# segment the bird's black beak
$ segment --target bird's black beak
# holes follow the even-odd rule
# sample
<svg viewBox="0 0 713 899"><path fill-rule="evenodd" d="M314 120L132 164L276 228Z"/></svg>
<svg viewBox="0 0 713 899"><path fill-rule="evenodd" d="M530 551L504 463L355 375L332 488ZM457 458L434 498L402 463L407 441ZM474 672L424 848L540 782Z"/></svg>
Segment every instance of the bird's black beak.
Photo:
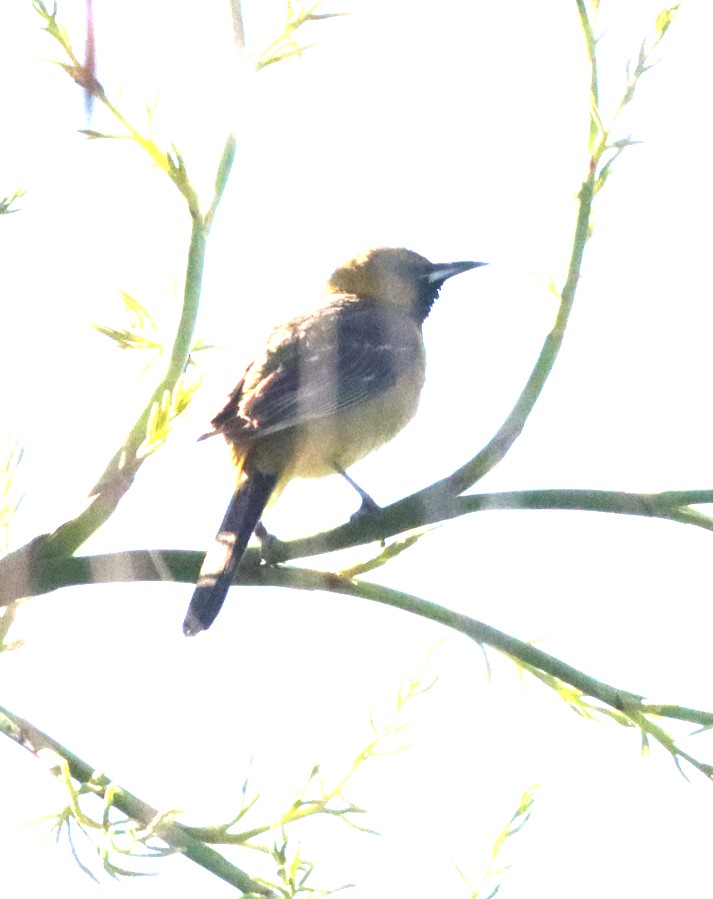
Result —
<svg viewBox="0 0 713 899"><path fill-rule="evenodd" d="M478 267L489 264L485 262L462 261L450 263L434 263L432 270L427 276L427 281L432 284L441 284L449 278L456 275Z"/></svg>

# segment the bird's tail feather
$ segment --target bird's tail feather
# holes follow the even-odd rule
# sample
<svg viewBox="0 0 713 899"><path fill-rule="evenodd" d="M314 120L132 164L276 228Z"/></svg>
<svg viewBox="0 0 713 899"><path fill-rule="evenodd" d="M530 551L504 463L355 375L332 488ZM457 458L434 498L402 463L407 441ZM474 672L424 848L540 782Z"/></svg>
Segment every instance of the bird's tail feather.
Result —
<svg viewBox="0 0 713 899"><path fill-rule="evenodd" d="M183 624L184 635L191 636L210 627L222 607L235 572L251 536L276 485L276 476L256 471L244 474L232 498L219 531L203 562L195 590Z"/></svg>

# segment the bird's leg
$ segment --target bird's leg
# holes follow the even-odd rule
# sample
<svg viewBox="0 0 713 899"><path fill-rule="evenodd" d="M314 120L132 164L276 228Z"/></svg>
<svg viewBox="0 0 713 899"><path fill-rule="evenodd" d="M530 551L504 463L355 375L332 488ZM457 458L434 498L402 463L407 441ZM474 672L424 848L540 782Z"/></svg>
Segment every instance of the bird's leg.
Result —
<svg viewBox="0 0 713 899"><path fill-rule="evenodd" d="M339 466L335 465L335 469L352 487L359 495L362 501L360 508L351 516L350 520L354 521L359 519L368 513L377 510L381 508L369 494L362 488Z"/></svg>
<svg viewBox="0 0 713 899"><path fill-rule="evenodd" d="M276 565L275 550L282 541L267 531L263 523L259 521L254 531L255 535L260 543L260 558L268 565ZM350 521L357 521L367 514L381 508L372 497L351 478L342 468L335 464L335 471L343 477L359 495L361 499L361 505L357 511L350 516Z"/></svg>

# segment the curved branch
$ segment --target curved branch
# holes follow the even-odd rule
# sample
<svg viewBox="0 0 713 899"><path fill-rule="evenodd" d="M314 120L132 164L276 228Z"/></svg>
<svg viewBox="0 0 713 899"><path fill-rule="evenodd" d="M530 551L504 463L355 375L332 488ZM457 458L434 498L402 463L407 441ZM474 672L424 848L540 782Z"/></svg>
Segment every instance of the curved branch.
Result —
<svg viewBox="0 0 713 899"><path fill-rule="evenodd" d="M58 23L56 5L51 13L42 0L33 0L34 8L45 23L44 29L63 49L70 62L61 64L65 71L94 98L98 99L127 132L123 136L135 142L171 180L185 199L192 222L181 314L165 374L154 390L146 405L89 495L86 507L77 517L62 524L53 533L43 535L18 551L24 559L51 558L71 555L109 518L130 486L145 457L140 453L157 406L175 390L188 364L200 299L207 238L213 218L225 188L235 153L235 139L231 134L226 141L217 172L213 199L207 215L201 213L198 195L190 181L182 158L175 148L169 153L160 148L151 137L145 137L130 123L108 96L92 70L80 62L74 51L67 30ZM90 137L99 138L109 136L93 132L86 132Z"/></svg>
<svg viewBox="0 0 713 899"><path fill-rule="evenodd" d="M260 564L255 550L249 553L236 578L236 584L335 593L380 603L441 624L509 656L522 665L546 674L630 718L643 714L690 722L705 727L713 727L713 712L672 705L646 704L642 695L607 684L531 645L485 623L414 595L372 583L325 572L288 566L272 567ZM200 552L174 551L141 551L90 557L75 557L44 563L40 568L44 592L75 584L111 583L125 580L152 581L172 579L178 582L194 583L202 560Z"/></svg>
<svg viewBox="0 0 713 899"><path fill-rule="evenodd" d="M182 311L166 373L154 390L147 404L91 492L87 506L77 517L61 524L54 532L42 538L41 557L47 558L71 555L110 517L127 491L144 460L137 452L146 439L148 426L156 406L167 392L172 393L187 365L198 311L207 236L207 229L202 218L194 216L188 257Z"/></svg>
<svg viewBox="0 0 713 899"><path fill-rule="evenodd" d="M286 542L278 541L270 547L270 562L282 562L317 555L391 537L412 530L477 512L511 510L563 510L621 514L664 519L693 525L713 531L713 518L688 507L692 504L713 503L713 490L673 491L656 494L646 494L599 490L547 489L455 496L435 491L425 503L423 490L382 509L373 511L362 519L339 526L329 531Z"/></svg>

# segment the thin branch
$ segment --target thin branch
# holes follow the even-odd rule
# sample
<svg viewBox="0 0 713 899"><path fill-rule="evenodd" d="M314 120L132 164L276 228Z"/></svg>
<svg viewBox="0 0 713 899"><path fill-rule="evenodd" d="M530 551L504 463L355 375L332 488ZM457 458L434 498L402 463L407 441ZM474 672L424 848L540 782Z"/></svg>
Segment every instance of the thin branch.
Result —
<svg viewBox="0 0 713 899"><path fill-rule="evenodd" d="M251 563L241 567L235 583L245 586L279 587L300 590L315 590L352 596L388 605L444 625L469 637L479 644L491 646L516 660L521 664L543 672L627 716L637 713L687 721L705 727L713 727L713 713L674 705L645 704L643 696L602 682L533 646L482 622L416 596L379 585L324 572L288 566L274 567L259 564L257 550L247 555ZM187 583L194 583L202 560L202 553L178 551L152 552L133 552L81 558L77 557L46 563L39 569L44 593L70 584L93 583L109 583L122 580L174 580Z"/></svg>
<svg viewBox="0 0 713 899"><path fill-rule="evenodd" d="M242 892L273 897L272 891L255 881L213 849L193 838L183 826L169 821L156 810L138 797L113 783L104 775L97 775L96 769L26 720L0 706L0 731L16 743L39 757L48 750L67 762L71 777L81 784L91 784L96 795L103 799L110 790L112 804L131 819L148 828L154 828L155 835L172 847L180 851L194 862Z"/></svg>
<svg viewBox="0 0 713 899"><path fill-rule="evenodd" d="M370 718L372 734L367 744L360 747L344 771L328 787L321 774L319 765L315 765L306 783L295 801L273 822L256 825L247 830L236 832L234 827L255 804L255 800L247 806L243 805L232 821L225 825L206 827L186 827L191 835L198 839L214 844L246 845L250 848L262 848L251 842L256 838L267 834L277 826L284 830L288 826L315 815L324 814L339 818L347 824L363 832L375 833L368 828L358 825L350 816L364 814L364 810L353 804L345 795L346 789L365 763L374 758L397 754L410 747L403 743L403 737L411 722L403 720L406 709L413 700L428 693L438 680L433 678L426 679L426 665L420 675L409 677L408 682L400 688L394 710L385 723L378 725ZM395 746L388 745L394 738L398 738Z"/></svg>
<svg viewBox="0 0 713 899"><path fill-rule="evenodd" d="M70 556L109 518L131 485L144 459L137 451L147 439L149 424L156 408L162 401L165 394L173 391L186 368L190 351L199 304L207 235L202 219L194 218L189 250L182 311L166 373L154 390L146 406L92 490L87 508L75 518L64 523L44 539L40 552L42 558Z"/></svg>
<svg viewBox="0 0 713 899"><path fill-rule="evenodd" d="M45 23L44 29L63 49L70 62L60 64L85 91L103 104L126 131L126 136L140 146L171 179L185 198L192 219L192 228L186 271L182 309L165 374L154 390L147 404L91 491L85 508L75 519L65 522L51 534L43 536L17 551L18 558L7 557L3 562L12 567L25 567L38 559L71 555L109 518L129 488L144 458L138 450L155 436L150 433L151 424L156 418L155 412L179 386L189 359L199 304L207 239L210 227L227 182L235 152L235 141L232 135L227 139L218 169L213 200L206 216L201 215L199 199L188 177L183 159L175 148L170 154L160 149L153 140L142 135L124 116L107 95L102 85L96 78L92 66L84 64L77 57L65 28L57 20L56 5L51 12L41 0L33 0L33 6Z"/></svg>
<svg viewBox="0 0 713 899"><path fill-rule="evenodd" d="M375 510L360 520L341 525L329 531L285 542L279 541L270 544L270 562L282 562L313 556L395 536L414 529L479 512L510 510L562 510L620 514L662 519L693 525L706 530L713 530L713 519L695 509L688 508L690 504L713 503L713 490L671 491L658 494L642 494L615 491L548 489L452 496L445 493L434 493L425 505L421 491L379 510Z"/></svg>
<svg viewBox="0 0 713 899"><path fill-rule="evenodd" d="M13 204L19 199L25 195L25 191L18 188L13 194L0 198L0 215L13 214L19 210L12 208Z"/></svg>
<svg viewBox="0 0 713 899"><path fill-rule="evenodd" d="M294 6L291 0L287 0L286 7L286 18L282 33L261 53L256 63L256 70L260 70L268 66L296 56L300 57L307 50L312 48L316 44L300 44L295 37L296 33L307 23L346 15L342 13L316 13L323 0L312 0L311 5L307 2Z"/></svg>
<svg viewBox="0 0 713 899"><path fill-rule="evenodd" d="M596 167L598 160L592 157L578 194L578 210L572 247L566 280L559 296L560 302L553 328L546 338L534 367L514 407L501 427L487 445L467 463L445 478L424 489L406 500L417 502L427 507L444 496L460 494L481 479L502 460L520 435L552 371L563 341L568 321L574 302L581 272L584 253L591 231L590 221L594 196L596 192ZM596 82L596 57L590 54L593 84Z"/></svg>
<svg viewBox="0 0 713 899"><path fill-rule="evenodd" d="M241 52L245 50L245 36L242 12L241 0L230 0L233 27L234 39L236 47Z"/></svg>
<svg viewBox="0 0 713 899"><path fill-rule="evenodd" d="M591 697L610 709L613 718L621 723L632 724L658 741L676 760L683 758L709 779L713 781L713 766L701 762L679 748L671 737L650 720L650 716L686 721L707 728L713 727L713 712L680 706L646 704L642 695L603 682L528 643L524 642L485 623L453 611L417 596L370 583L345 579L330 573L294 568L271 568L264 566L260 571L262 582L267 585L337 593L381 603L442 624L469 637L480 645L487 645L510 657L523 667L544 673L557 682L548 684L556 687L561 683L574 688L582 696Z"/></svg>

